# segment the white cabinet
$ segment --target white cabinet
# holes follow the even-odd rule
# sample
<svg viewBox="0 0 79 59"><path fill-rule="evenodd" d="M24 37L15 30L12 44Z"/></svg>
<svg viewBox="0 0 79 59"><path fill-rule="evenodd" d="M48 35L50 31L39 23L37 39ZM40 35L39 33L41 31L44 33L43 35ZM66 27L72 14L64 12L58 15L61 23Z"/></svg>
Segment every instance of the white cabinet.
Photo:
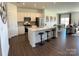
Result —
<svg viewBox="0 0 79 59"><path fill-rule="evenodd" d="M25 33L25 29L24 26L18 26L18 34L21 35L19 34L24 34Z"/></svg>

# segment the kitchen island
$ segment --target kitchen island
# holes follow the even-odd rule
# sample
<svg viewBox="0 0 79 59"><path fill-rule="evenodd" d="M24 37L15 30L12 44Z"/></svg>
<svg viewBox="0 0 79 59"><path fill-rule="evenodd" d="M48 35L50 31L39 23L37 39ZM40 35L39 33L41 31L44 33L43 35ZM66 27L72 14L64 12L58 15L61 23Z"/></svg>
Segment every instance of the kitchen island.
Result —
<svg viewBox="0 0 79 59"><path fill-rule="evenodd" d="M53 34L52 29L55 29L57 27L39 27L33 26L29 28L28 29L28 38L29 42L32 47L36 47L36 43L38 43L42 40L39 39L41 39L39 34L37 33L43 32L44 33L42 39L43 37L43 41L46 40L47 40L47 33L44 31L48 31L46 30L50 31L48 35L50 36L48 37L49 39L52 38ZM55 33L56 35L55 36L57 37L57 29Z"/></svg>

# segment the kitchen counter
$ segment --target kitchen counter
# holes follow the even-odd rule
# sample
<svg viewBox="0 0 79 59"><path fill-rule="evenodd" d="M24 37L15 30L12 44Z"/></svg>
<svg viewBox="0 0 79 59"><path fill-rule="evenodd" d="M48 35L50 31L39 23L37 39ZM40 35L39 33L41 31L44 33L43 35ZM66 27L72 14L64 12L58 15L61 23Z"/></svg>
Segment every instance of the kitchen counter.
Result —
<svg viewBox="0 0 79 59"><path fill-rule="evenodd" d="M47 30L49 30L50 31L49 36L49 38L52 38L53 34L52 29L57 28L55 27L39 27L33 26L29 28L28 29L28 39L30 43L30 44L32 47L36 47L36 43L40 42L40 35L37 33L43 32L44 33L43 36L43 40L47 40L47 33L44 32ZM56 38L57 36L57 29L56 31Z"/></svg>
<svg viewBox="0 0 79 59"><path fill-rule="evenodd" d="M45 30L45 29L56 28L54 27L41 27L31 26L33 27L29 27L28 30L35 31Z"/></svg>

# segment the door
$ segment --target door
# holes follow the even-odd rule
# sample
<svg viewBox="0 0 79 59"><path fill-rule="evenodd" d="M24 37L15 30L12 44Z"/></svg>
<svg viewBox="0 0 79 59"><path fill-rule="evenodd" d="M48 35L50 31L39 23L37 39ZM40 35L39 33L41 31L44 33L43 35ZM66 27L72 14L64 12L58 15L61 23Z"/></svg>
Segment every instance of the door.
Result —
<svg viewBox="0 0 79 59"><path fill-rule="evenodd" d="M8 33L7 23L7 21L5 25L2 21L2 18L0 16L0 55L5 56L6 56L8 55L9 47Z"/></svg>

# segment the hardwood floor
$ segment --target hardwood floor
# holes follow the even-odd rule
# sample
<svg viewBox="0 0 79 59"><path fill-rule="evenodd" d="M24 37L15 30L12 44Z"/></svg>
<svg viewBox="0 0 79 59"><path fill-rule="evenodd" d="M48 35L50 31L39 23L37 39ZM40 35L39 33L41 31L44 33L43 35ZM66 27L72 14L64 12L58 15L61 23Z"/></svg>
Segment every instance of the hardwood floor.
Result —
<svg viewBox="0 0 79 59"><path fill-rule="evenodd" d="M79 55L79 37L78 36L74 36L70 35L66 36L66 34L61 34L60 32L57 39L50 39L50 42L44 42L46 43L42 46L38 46L34 48L31 47L29 43L27 33L26 34L20 35L16 37L14 37L10 39L10 43L9 56L75 56Z"/></svg>

